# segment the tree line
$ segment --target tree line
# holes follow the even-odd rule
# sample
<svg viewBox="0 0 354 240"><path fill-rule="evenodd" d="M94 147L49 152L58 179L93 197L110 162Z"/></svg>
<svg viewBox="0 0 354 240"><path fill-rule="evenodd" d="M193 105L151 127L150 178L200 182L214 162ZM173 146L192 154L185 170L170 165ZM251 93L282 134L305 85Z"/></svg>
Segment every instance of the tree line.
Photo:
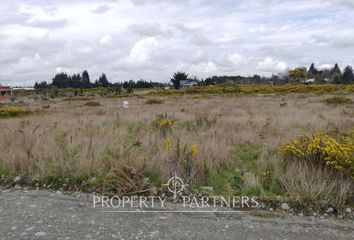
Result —
<svg viewBox="0 0 354 240"><path fill-rule="evenodd" d="M320 83L343 84L349 84L354 83L354 77L353 70L351 66L346 66L342 72L337 63L333 68L328 69L324 69L318 70L315 66L313 62L308 70L306 67L300 67L290 70L286 73L276 75L274 74L269 77L255 75L247 77L241 76L215 76L209 77L205 79L190 78L188 74L184 72L175 72L173 76L170 81L177 90L181 87L181 81L188 81L190 82L195 81L200 86L209 85L224 84L228 84L232 85L237 84L284 84L293 82L294 83Z"/></svg>
<svg viewBox="0 0 354 240"><path fill-rule="evenodd" d="M191 78L186 72L175 72L170 80L173 86L178 90L181 86L181 81L195 82L198 86L221 84L285 84L291 82L310 82L321 83L344 84L354 83L354 76L352 66L346 66L342 72L337 63L330 69L317 69L313 62L308 70L306 67L300 67L289 70L287 74L275 75L274 74L270 77L255 75L247 77L241 76L214 76L203 79L199 79L196 77ZM35 89L52 88L83 88L106 87L118 87L127 89L142 88L156 88L166 86L162 83L142 80L135 81L131 80L118 83L113 83L109 82L105 73L93 82L90 81L90 77L88 71L84 70L82 74L76 74L70 75L64 72L56 74L50 83L45 82L35 83Z"/></svg>
<svg viewBox="0 0 354 240"><path fill-rule="evenodd" d="M56 74L50 83L47 83L47 81L39 82L41 83L36 82L34 86L35 89L56 88L80 88L111 87L122 87L127 89L132 88L130 89L137 88L147 88L160 87L164 84L161 83L142 80L135 81L131 80L118 83L113 83L109 82L105 73L104 73L97 79L93 82L91 82L89 74L86 69L82 74L76 74L70 75L64 72Z"/></svg>
<svg viewBox="0 0 354 240"><path fill-rule="evenodd" d="M354 83L354 77L353 70L351 66L346 66L342 72L338 65L339 64L335 64L333 68L329 69L325 69L319 70L315 67L314 63L312 63L309 69L302 67L296 68L289 71L290 82L302 82L310 79L314 82L321 83L344 84Z"/></svg>

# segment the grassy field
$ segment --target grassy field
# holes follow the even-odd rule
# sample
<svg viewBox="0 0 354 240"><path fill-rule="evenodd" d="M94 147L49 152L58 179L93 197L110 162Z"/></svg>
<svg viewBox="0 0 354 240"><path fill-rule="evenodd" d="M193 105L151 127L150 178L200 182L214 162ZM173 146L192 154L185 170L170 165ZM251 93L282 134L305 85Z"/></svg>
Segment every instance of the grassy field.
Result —
<svg viewBox="0 0 354 240"><path fill-rule="evenodd" d="M330 95L307 92L299 93L276 94L272 92L268 94L238 95L230 96L202 94L157 94L156 90L148 94L144 94L127 98L84 98L77 100L70 98L47 100L24 100L20 102L2 104L2 109L17 108L27 110L25 115L0 118L0 175L3 182L11 181L15 176L21 176L22 184L65 190L77 190L107 192L126 194L157 188L170 178L175 165L180 176L189 181L192 189L200 190L202 186L212 186L215 193L224 195L237 194L257 195L265 199L290 199L301 203L316 202L332 205L352 204L353 184L352 172L346 173L335 167L307 162L303 159L295 160L285 154L279 153L279 147L304 133L310 136L315 132L328 132L350 136L354 128L354 94L346 89L345 99L336 100ZM353 146L349 145L349 168L353 165ZM122 109L122 100L129 100L129 109Z"/></svg>

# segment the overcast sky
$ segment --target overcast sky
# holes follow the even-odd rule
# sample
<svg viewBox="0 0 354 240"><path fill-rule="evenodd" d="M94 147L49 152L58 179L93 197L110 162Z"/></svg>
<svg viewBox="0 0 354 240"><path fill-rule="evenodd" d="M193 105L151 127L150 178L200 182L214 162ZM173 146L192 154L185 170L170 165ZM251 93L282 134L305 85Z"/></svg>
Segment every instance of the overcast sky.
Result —
<svg viewBox="0 0 354 240"><path fill-rule="evenodd" d="M193 76L206 77L219 74L232 75L251 75L255 74L268 75L301 65L308 66L312 62L321 67L332 65L337 61L342 68L348 65L354 65L354 0L190 0L49 0L0 0L0 83L4 85L30 85L37 81L50 81L56 72L66 71L70 73L81 72L87 68L93 80L104 71L112 82L143 79L157 81L168 81L173 72L179 70L185 71Z"/></svg>

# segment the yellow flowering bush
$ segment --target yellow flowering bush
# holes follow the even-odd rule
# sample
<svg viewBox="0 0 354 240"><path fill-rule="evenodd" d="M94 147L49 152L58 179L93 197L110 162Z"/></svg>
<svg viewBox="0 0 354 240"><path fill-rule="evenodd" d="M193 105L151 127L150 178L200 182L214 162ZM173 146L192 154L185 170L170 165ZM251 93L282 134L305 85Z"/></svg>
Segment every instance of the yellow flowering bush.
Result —
<svg viewBox="0 0 354 240"><path fill-rule="evenodd" d="M173 117L169 116L166 114L157 114L154 119L153 122L153 126L156 128L160 129L161 134L164 136L166 136L167 132L170 132L172 127L174 123L174 121Z"/></svg>
<svg viewBox="0 0 354 240"><path fill-rule="evenodd" d="M166 149L170 150L172 147L172 142L170 138L167 138L164 143Z"/></svg>
<svg viewBox="0 0 354 240"><path fill-rule="evenodd" d="M197 174L196 170L195 155L198 150L198 145L193 143L190 147L186 144L181 142L178 137L174 145L169 137L164 142L165 147L169 152L169 158L171 162L172 171L170 172L178 171L178 174L188 180L189 183L194 182Z"/></svg>
<svg viewBox="0 0 354 240"><path fill-rule="evenodd" d="M353 178L354 178L354 130L348 134L329 134L321 132L316 132L310 137L306 135L301 135L294 139L290 143L282 144L279 150L281 154L286 157L292 159L298 159L305 160L312 163L321 164L335 168L336 170Z"/></svg>
<svg viewBox="0 0 354 240"><path fill-rule="evenodd" d="M14 117L19 116L26 115L30 113L32 112L30 110L26 110L19 108L0 108L0 117Z"/></svg>
<svg viewBox="0 0 354 240"><path fill-rule="evenodd" d="M335 93L337 94L346 93L350 93L354 92L354 87L351 85L329 84L311 84L307 85L303 84L295 84L273 85L275 86L260 84L253 85L243 85L233 86L215 85L211 87L209 86L200 86L178 90L154 90L149 92L148 95L157 96L175 95L196 94L231 94L229 95L238 94L244 95L257 94L274 94L297 93L308 93L331 94Z"/></svg>
<svg viewBox="0 0 354 240"><path fill-rule="evenodd" d="M198 149L198 146L195 144L194 143L191 147L190 151L189 151L191 155L195 155L193 154L197 153Z"/></svg>

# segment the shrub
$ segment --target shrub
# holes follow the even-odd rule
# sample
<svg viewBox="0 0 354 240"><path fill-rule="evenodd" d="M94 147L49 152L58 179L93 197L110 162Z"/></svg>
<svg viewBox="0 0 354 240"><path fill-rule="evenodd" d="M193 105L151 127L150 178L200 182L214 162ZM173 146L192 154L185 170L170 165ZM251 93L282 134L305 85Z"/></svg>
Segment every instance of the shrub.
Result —
<svg viewBox="0 0 354 240"><path fill-rule="evenodd" d="M161 134L164 136L166 136L167 133L170 132L172 127L174 123L174 121L173 117L169 116L165 113L166 114L157 114L154 119L153 122L153 126L158 129L160 129Z"/></svg>
<svg viewBox="0 0 354 240"><path fill-rule="evenodd" d="M149 104L161 104L164 102L160 99L149 99L144 103Z"/></svg>
<svg viewBox="0 0 354 240"><path fill-rule="evenodd" d="M30 112L32 111L19 108L0 108L0 117L14 117L26 115L32 113Z"/></svg>
<svg viewBox="0 0 354 240"><path fill-rule="evenodd" d="M345 93L350 93L354 92L354 87L351 85L320 84L313 84L309 85L299 84L289 84L270 86L272 85L266 85L256 84L254 85L248 85L228 86L216 85L212 87L208 86L201 86L195 87L179 90L158 90L150 91L148 95L155 95L159 96L170 95L197 94L216 94L237 95L272 94L301 93L315 93L322 94Z"/></svg>
<svg viewBox="0 0 354 240"><path fill-rule="evenodd" d="M338 105L349 104L353 102L352 100L344 96L332 96L334 97L327 98L325 101L326 104L331 105L336 105L336 106Z"/></svg>
<svg viewBox="0 0 354 240"><path fill-rule="evenodd" d="M68 97L61 100L66 101L88 101L94 98L86 97Z"/></svg>
<svg viewBox="0 0 354 240"><path fill-rule="evenodd" d="M281 174L281 181L286 191L287 196L298 202L318 203L335 206L345 204L348 199L348 196L353 193L353 185L350 180L338 175L333 169L319 167L300 160L301 161L293 161L288 163L286 168Z"/></svg>
<svg viewBox="0 0 354 240"><path fill-rule="evenodd" d="M92 101L89 101L84 104L85 106L94 107L100 106L100 103Z"/></svg>
<svg viewBox="0 0 354 240"><path fill-rule="evenodd" d="M189 146L181 142L178 137L174 145L171 139L167 138L164 144L165 148L169 151L169 157L171 164L171 171L172 175L176 171L178 175L183 177L183 178L188 180L188 183L194 183L197 177L196 166L194 157L198 150L198 145L194 144Z"/></svg>
<svg viewBox="0 0 354 240"><path fill-rule="evenodd" d="M280 148L280 152L283 156L286 164L286 167L282 173L281 180L286 190L288 195L298 201L313 202L320 202L335 205L342 205L346 203L349 195L353 193L354 165L354 131L349 134L329 133L317 132L311 136L301 135L293 140L289 143L283 144Z"/></svg>
<svg viewBox="0 0 354 240"><path fill-rule="evenodd" d="M319 132L314 133L311 137L306 135L302 135L296 138L290 143L283 144L280 148L280 152L286 159L293 160L303 160L306 162L322 166L327 166L350 177L354 178L354 130L352 133L346 134L330 134Z"/></svg>

